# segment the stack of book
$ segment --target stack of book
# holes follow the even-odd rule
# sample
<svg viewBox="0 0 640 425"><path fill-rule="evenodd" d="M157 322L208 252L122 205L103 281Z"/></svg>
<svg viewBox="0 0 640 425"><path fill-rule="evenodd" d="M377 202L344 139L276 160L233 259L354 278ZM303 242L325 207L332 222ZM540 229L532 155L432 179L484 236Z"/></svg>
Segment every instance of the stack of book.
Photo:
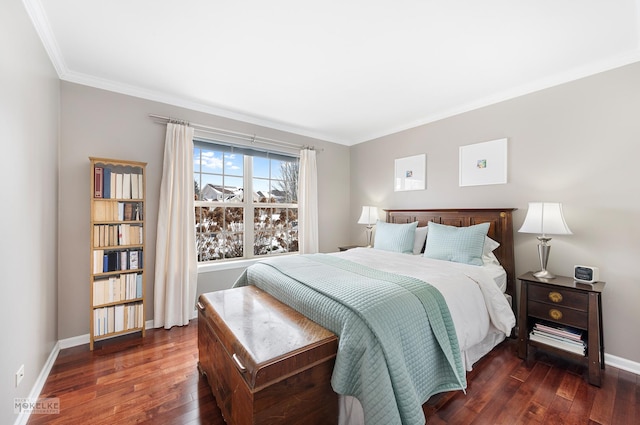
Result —
<svg viewBox="0 0 640 425"><path fill-rule="evenodd" d="M547 323L536 322L529 336L530 340L539 342L581 355L586 355L586 344L584 340L584 332L579 329Z"/></svg>

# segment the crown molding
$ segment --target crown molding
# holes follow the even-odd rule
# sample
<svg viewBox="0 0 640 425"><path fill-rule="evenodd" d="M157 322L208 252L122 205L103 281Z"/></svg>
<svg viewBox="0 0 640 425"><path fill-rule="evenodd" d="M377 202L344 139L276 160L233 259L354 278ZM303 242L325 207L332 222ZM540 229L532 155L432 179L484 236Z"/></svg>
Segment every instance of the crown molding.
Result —
<svg viewBox="0 0 640 425"><path fill-rule="evenodd" d="M360 136L352 141L326 132L316 131L271 119L190 100L158 91L154 91L72 71L67 66L54 36L40 0L22 0L27 12L60 79L71 82L180 107L298 135L348 146L362 143L407 130L522 96L640 61L640 0L636 0L637 30L636 50L595 63L580 67L511 89L443 111L384 130Z"/></svg>
<svg viewBox="0 0 640 425"><path fill-rule="evenodd" d="M59 78L62 80L135 97L167 104L239 121L312 138L344 145L350 145L350 142L327 133L317 132L292 125L249 114L189 100L181 97L118 82L72 71L67 71Z"/></svg>
<svg viewBox="0 0 640 425"><path fill-rule="evenodd" d="M41 3L39 0L22 0L24 6L32 22L37 33L40 38L47 53L60 79L67 71L67 67L59 48L48 20Z"/></svg>
<svg viewBox="0 0 640 425"><path fill-rule="evenodd" d="M352 145L362 143L438 121L468 112L543 90L581 79L638 62L640 62L640 37L637 49L627 54L621 55L602 61L577 68L542 79L511 89L462 105L457 106L443 112L430 115L421 119L405 123L387 131L371 134L351 144Z"/></svg>

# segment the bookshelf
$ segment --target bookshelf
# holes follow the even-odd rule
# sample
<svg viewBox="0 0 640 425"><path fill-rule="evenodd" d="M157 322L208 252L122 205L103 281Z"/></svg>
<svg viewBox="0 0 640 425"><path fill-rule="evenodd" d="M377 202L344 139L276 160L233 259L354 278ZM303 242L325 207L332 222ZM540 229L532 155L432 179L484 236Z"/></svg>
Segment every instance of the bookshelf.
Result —
<svg viewBox="0 0 640 425"><path fill-rule="evenodd" d="M139 331L144 338L145 330L145 288L146 278L144 270L145 253L145 209L146 163L132 161L90 157L90 280L90 351L96 341Z"/></svg>

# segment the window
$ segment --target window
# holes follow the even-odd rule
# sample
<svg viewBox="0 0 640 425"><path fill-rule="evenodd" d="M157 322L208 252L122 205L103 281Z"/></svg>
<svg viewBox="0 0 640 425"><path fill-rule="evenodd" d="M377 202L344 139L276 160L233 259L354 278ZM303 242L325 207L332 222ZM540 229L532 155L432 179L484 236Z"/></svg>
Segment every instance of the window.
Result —
<svg viewBox="0 0 640 425"><path fill-rule="evenodd" d="M297 188L299 161L297 157L195 140L194 145L194 169L195 213L197 252L199 262L259 257L298 251L298 219Z"/></svg>

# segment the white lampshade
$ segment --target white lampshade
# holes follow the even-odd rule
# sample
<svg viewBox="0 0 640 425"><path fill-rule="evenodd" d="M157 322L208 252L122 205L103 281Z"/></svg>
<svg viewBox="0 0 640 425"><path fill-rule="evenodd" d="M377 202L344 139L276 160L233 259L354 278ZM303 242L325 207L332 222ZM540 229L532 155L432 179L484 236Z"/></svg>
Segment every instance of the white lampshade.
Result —
<svg viewBox="0 0 640 425"><path fill-rule="evenodd" d="M565 221L563 214L561 203L535 202L528 203L528 210L524 222L518 232L529 233L544 235L565 235L572 234Z"/></svg>
<svg viewBox="0 0 640 425"><path fill-rule="evenodd" d="M378 211L377 207L373 206L363 206L361 215L358 220L358 224L365 224L369 226L375 224L378 219Z"/></svg>

